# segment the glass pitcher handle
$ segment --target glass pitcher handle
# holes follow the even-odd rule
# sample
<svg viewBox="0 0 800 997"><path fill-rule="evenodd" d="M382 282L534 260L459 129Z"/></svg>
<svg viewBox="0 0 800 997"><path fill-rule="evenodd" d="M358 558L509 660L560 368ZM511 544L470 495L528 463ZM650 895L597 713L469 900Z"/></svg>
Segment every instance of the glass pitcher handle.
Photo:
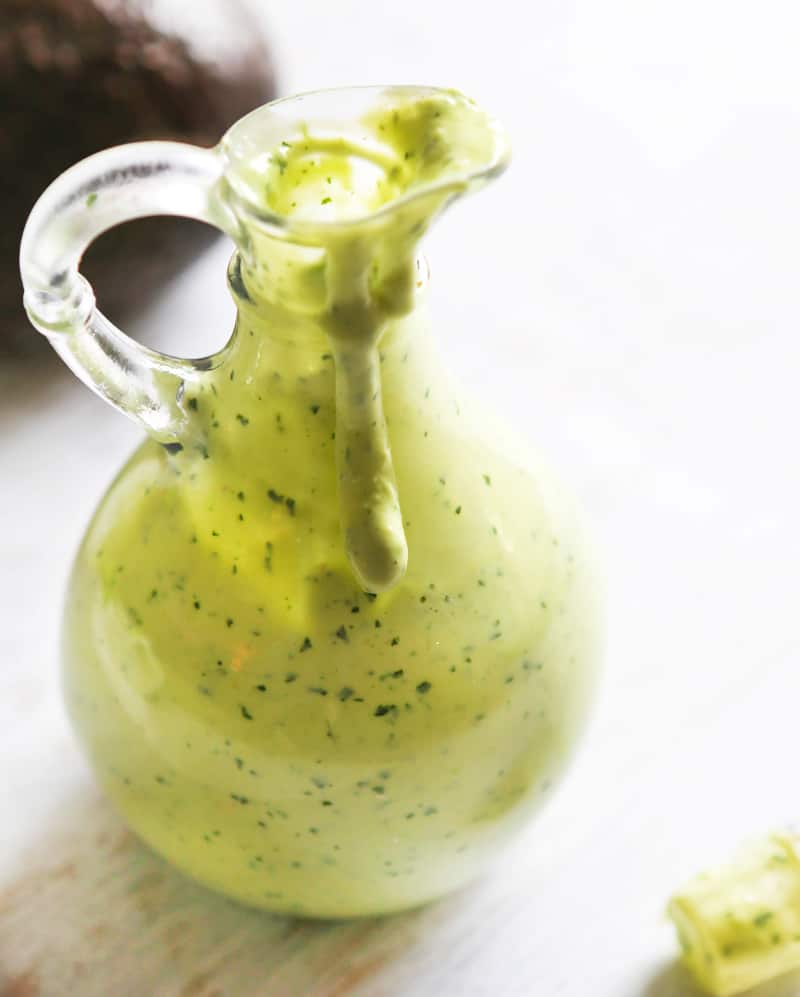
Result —
<svg viewBox="0 0 800 997"><path fill-rule="evenodd" d="M30 215L22 237L20 262L25 308L32 324L49 339L56 351L81 380L113 406L140 423L155 439L166 444L184 443L191 434L191 414L182 406L185 388L201 379L210 362L178 359L147 348L130 339L96 308L93 289L77 269L85 249L103 232L125 221L153 215L183 216L209 223L232 237L241 248L243 241L238 223L221 195L222 157L215 151L172 142L142 142L111 148L83 160L56 179L39 198Z"/></svg>

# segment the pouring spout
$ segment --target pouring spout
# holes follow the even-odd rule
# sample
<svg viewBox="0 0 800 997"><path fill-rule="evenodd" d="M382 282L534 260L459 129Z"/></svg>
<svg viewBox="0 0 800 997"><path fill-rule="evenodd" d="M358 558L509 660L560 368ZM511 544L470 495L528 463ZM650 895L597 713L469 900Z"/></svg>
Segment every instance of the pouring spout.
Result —
<svg viewBox="0 0 800 997"><path fill-rule="evenodd" d="M503 127L472 100L455 90L414 86L342 88L305 94L273 102L252 112L229 130L218 147L225 162L225 179L242 222L300 244L322 245L351 227L381 227L393 213L405 211L417 199L442 204L492 179L505 169L510 159L509 140Z"/></svg>

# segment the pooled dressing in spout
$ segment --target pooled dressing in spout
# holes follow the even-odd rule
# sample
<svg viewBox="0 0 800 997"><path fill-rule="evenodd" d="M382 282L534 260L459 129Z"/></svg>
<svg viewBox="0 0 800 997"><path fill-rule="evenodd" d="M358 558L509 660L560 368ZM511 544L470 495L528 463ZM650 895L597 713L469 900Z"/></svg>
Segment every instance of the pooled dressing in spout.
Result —
<svg viewBox="0 0 800 997"><path fill-rule="evenodd" d="M273 264L266 270L244 268L243 278L250 295L269 298L288 286L287 303L316 310L316 320L329 338L336 370L336 458L340 520L349 562L360 585L368 592L381 593L396 584L407 569L408 551L381 394L379 343L389 321L410 313L420 281L416 245L435 215L490 158L494 136L486 118L460 94L422 92L388 99L385 106L364 116L352 135L339 135L303 122L239 168L247 183L249 202L260 189L259 209L280 222L294 242L271 246L264 256Z"/></svg>

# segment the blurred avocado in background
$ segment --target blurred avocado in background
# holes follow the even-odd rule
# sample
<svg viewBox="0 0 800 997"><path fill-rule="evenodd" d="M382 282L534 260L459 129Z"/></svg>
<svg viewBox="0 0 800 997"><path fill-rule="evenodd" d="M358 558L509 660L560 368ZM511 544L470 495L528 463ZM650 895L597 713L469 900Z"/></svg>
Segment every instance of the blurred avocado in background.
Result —
<svg viewBox="0 0 800 997"><path fill-rule="evenodd" d="M259 24L240 0L0 0L0 160L3 164L0 199L0 354L29 353L47 346L25 318L18 267L19 244L25 221L36 199L56 176L79 160L106 147L137 140L170 139L208 146L215 144L230 125L247 112L275 97L274 66ZM218 235L213 229L180 218L141 219L106 233L88 250L81 269L94 286L100 305L113 321L121 323Z"/></svg>

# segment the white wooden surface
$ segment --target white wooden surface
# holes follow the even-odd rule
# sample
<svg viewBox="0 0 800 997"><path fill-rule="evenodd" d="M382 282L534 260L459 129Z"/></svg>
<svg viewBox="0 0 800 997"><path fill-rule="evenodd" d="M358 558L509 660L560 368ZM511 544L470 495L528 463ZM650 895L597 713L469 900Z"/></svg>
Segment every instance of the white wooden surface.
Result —
<svg viewBox="0 0 800 997"><path fill-rule="evenodd" d="M665 899L691 872L726 855L739 839L800 816L797 758L800 747L800 560L798 443L800 176L800 66L796 57L800 12L790 0L741 0L464 2L275 2L264 16L279 46L285 91L357 82L428 81L464 88L505 118L516 147L515 165L501 183L444 219L428 244L440 332L462 377L541 443L582 496L607 555L610 641L605 688L577 764L550 809L489 876L463 894L429 909L382 922L318 925L267 917L234 907L181 879L130 837L96 791L61 713L56 629L68 563L94 504L138 435L55 364L6 366L0 373L0 979L3 997L192 997L382 995L534 995L538 997L692 997L691 984L671 962L675 945L662 913ZM198 354L225 339L232 315L223 284L225 246L204 258L142 316L135 332L153 343ZM759 997L800 996L800 974L759 990Z"/></svg>

